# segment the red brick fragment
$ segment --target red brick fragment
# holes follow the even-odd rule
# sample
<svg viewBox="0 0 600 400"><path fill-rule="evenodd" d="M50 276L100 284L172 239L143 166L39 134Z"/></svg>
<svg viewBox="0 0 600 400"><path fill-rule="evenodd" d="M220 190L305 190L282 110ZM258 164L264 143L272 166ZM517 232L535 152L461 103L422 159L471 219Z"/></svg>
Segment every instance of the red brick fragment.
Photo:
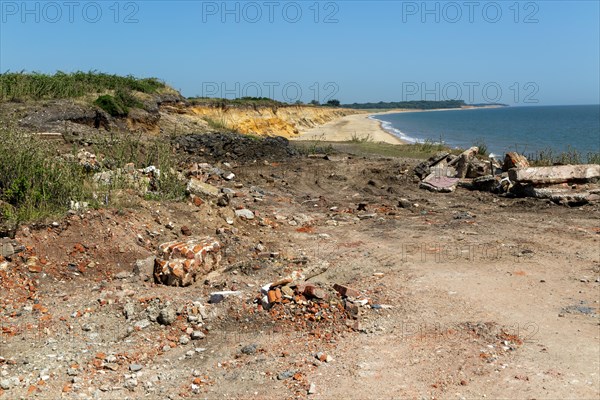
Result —
<svg viewBox="0 0 600 400"><path fill-rule="evenodd" d="M311 297L319 299L326 299L328 296L326 292L324 290L313 285L307 285L304 290L304 294L310 297Z"/></svg>
<svg viewBox="0 0 600 400"><path fill-rule="evenodd" d="M358 297L360 296L360 292L355 289L342 285L337 284L333 284L333 289L337 291L342 297Z"/></svg>

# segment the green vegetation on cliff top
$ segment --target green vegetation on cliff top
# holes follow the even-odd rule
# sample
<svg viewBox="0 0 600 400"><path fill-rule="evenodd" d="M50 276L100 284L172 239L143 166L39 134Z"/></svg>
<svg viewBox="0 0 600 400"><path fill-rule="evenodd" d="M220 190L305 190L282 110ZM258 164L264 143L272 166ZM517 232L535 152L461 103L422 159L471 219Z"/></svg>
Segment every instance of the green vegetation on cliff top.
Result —
<svg viewBox="0 0 600 400"><path fill-rule="evenodd" d="M136 78L132 76L119 76L94 71L86 72L78 72L70 73L58 72L52 75L38 73L16 72L0 73L0 101L15 101L61 99L76 98L91 94L101 94L111 91L119 90L152 94L166 87L165 83L156 78Z"/></svg>

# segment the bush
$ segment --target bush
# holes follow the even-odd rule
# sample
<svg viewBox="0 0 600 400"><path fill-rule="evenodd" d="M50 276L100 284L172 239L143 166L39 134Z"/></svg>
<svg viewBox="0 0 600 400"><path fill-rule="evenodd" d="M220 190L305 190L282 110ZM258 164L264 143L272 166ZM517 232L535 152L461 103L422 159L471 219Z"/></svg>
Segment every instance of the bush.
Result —
<svg viewBox="0 0 600 400"><path fill-rule="evenodd" d="M125 116L128 114L129 110L119 99L110 95L102 95L96 99L94 103L105 111L109 114L114 117Z"/></svg>
<svg viewBox="0 0 600 400"><path fill-rule="evenodd" d="M115 96L107 95L99 96L94 103L112 116L115 117L124 116L128 115L130 108L143 108L143 104L129 91L124 89L116 89Z"/></svg>

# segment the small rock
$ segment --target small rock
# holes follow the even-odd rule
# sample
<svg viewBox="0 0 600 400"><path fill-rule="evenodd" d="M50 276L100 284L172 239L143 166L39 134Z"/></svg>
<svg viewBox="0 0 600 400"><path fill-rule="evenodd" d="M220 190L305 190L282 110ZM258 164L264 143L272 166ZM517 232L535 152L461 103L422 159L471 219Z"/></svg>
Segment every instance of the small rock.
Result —
<svg viewBox="0 0 600 400"><path fill-rule="evenodd" d="M185 345L189 343L190 339L187 335L182 335L181 337L180 335L179 342L180 344Z"/></svg>
<svg viewBox="0 0 600 400"><path fill-rule="evenodd" d="M287 297L289 298L293 297L294 293L294 290L289 286L285 286L281 287L281 290L283 297Z"/></svg>
<svg viewBox="0 0 600 400"><path fill-rule="evenodd" d="M131 274L127 271L121 271L115 275L114 278L116 279L120 279L120 280L128 278L130 275Z"/></svg>
<svg viewBox="0 0 600 400"><path fill-rule="evenodd" d="M132 391L137 387L138 383L137 379L130 379L126 380L123 386L123 387Z"/></svg>
<svg viewBox="0 0 600 400"><path fill-rule="evenodd" d="M123 313L126 319L131 319L133 316L135 312L134 304L130 302L129 302L124 305Z"/></svg>
<svg viewBox="0 0 600 400"><path fill-rule="evenodd" d="M333 357L323 352L318 352L315 356L315 358L322 362L326 362L328 363L333 361Z"/></svg>
<svg viewBox="0 0 600 400"><path fill-rule="evenodd" d="M398 207L407 209L413 207L413 203L411 203L408 199L402 198L400 199L399 200Z"/></svg>
<svg viewBox="0 0 600 400"><path fill-rule="evenodd" d="M203 339L207 336L201 331L197 330L192 332L191 337L192 340L198 340Z"/></svg>
<svg viewBox="0 0 600 400"><path fill-rule="evenodd" d="M235 295L236 296L242 295L240 291L221 291L219 292L214 292L210 294L210 296L209 303L214 304L220 303L222 301L227 297Z"/></svg>
<svg viewBox="0 0 600 400"><path fill-rule="evenodd" d="M230 201L228 196L226 195L220 195L217 200L217 205L220 207L226 207L228 206Z"/></svg>
<svg viewBox="0 0 600 400"><path fill-rule="evenodd" d="M176 319L176 311L174 307L168 306L161 310L158 316L157 320L160 324L167 325L171 325Z"/></svg>
<svg viewBox="0 0 600 400"><path fill-rule="evenodd" d="M190 228L186 226L182 226L181 229L181 233L186 236L191 236L192 233Z"/></svg>
<svg viewBox="0 0 600 400"><path fill-rule="evenodd" d="M133 372L137 372L141 370L142 370L143 366L139 364L130 364L129 366L129 370Z"/></svg>
<svg viewBox="0 0 600 400"><path fill-rule="evenodd" d="M12 385L11 381L8 379L4 379L0 381L0 388L4 390L7 390L11 389Z"/></svg>
<svg viewBox="0 0 600 400"><path fill-rule="evenodd" d="M242 209L238 210L235 210L235 215L239 218L250 220L254 219L255 217L254 213L250 210L246 209Z"/></svg>
<svg viewBox="0 0 600 400"><path fill-rule="evenodd" d="M151 322L147 319L142 319L144 320L137 321L134 325L135 328L138 329L144 329L150 326L151 324Z"/></svg>
<svg viewBox="0 0 600 400"><path fill-rule="evenodd" d="M295 371L293 371L287 370L289 371L285 371L277 375L277 379L279 380L283 380L291 378L295 373Z"/></svg>
<svg viewBox="0 0 600 400"><path fill-rule="evenodd" d="M14 247L11 243L7 242L5 243L0 243L0 256L5 257L9 257L16 253Z"/></svg>
<svg viewBox="0 0 600 400"><path fill-rule="evenodd" d="M248 355L255 354L258 346L257 344L250 344L252 345L247 345L242 348L241 351L244 354Z"/></svg>
<svg viewBox="0 0 600 400"><path fill-rule="evenodd" d="M117 371L119 367L120 366L116 363L105 363L104 366L104 368L112 371Z"/></svg>
<svg viewBox="0 0 600 400"><path fill-rule="evenodd" d="M315 394L316 392L316 385L315 383L311 383L308 390L308 394Z"/></svg>

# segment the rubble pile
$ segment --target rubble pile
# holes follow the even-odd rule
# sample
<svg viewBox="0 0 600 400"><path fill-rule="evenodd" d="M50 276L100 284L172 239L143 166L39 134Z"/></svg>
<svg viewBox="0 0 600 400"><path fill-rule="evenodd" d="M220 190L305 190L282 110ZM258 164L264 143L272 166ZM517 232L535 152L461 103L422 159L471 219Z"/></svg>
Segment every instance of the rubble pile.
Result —
<svg viewBox="0 0 600 400"><path fill-rule="evenodd" d="M357 331L364 330L360 323L361 307L374 309L391 308L386 305L372 304L371 300L358 290L337 283L328 288L312 283L304 281L304 275L298 272L294 272L289 276L266 285L261 288L261 293L254 299L260 309L268 310L272 317L278 320L287 320L293 322L301 329L309 328L316 323L321 323L330 327L339 326L344 326Z"/></svg>
<svg viewBox="0 0 600 400"><path fill-rule="evenodd" d="M208 134L197 134L177 136L174 140L174 145L182 149L192 156L201 156L203 160L209 159L214 160L221 160L225 158L233 159L237 161L253 161L261 159L278 160L284 160L298 155L297 150L291 145L287 139L279 136L260 138L234 133L212 133Z"/></svg>
<svg viewBox="0 0 600 400"><path fill-rule="evenodd" d="M477 158L478 148L473 147L456 156L446 152L440 152L415 167L414 173L421 180L419 187L433 192L446 193L453 192L458 185L470 189L517 197L531 197L550 200L555 203L576 206L592 202L600 201L600 188L597 184L600 179L600 165L593 164L587 165L561 165L542 167L531 167L526 157L513 151L506 154L502 165L492 156L487 161Z"/></svg>
<svg viewBox="0 0 600 400"><path fill-rule="evenodd" d="M137 189L142 196L148 192L154 192L158 190L161 171L154 166L150 166L140 169L136 168L133 163L128 163L122 168L111 169L95 173L93 179L99 189L110 187L131 187Z"/></svg>
<svg viewBox="0 0 600 400"><path fill-rule="evenodd" d="M159 246L159 256L155 260L154 274L156 282L171 286L188 286L195 282L198 276L202 276L207 274L216 268L219 264L221 257L219 253L221 246L218 241L210 237L192 239L186 242L176 241L164 243Z"/></svg>
<svg viewBox="0 0 600 400"><path fill-rule="evenodd" d="M39 260L31 248L27 248L16 241L8 238L0 238L0 285L3 289L2 296L0 296L0 309L12 316L17 315L22 304L36 297L36 293L40 282L34 277L42 270L41 265L45 263L45 259ZM0 334L12 334L17 333L8 325L2 325Z"/></svg>

